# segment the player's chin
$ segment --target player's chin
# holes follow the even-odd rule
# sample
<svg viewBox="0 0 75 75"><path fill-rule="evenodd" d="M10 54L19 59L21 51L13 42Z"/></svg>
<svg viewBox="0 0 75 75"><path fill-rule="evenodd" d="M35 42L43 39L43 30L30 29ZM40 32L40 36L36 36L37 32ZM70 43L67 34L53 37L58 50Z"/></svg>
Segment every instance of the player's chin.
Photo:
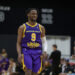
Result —
<svg viewBox="0 0 75 75"><path fill-rule="evenodd" d="M33 21L36 21L38 19L35 17L33 17Z"/></svg>
<svg viewBox="0 0 75 75"><path fill-rule="evenodd" d="M33 19L33 22L36 22L36 19Z"/></svg>

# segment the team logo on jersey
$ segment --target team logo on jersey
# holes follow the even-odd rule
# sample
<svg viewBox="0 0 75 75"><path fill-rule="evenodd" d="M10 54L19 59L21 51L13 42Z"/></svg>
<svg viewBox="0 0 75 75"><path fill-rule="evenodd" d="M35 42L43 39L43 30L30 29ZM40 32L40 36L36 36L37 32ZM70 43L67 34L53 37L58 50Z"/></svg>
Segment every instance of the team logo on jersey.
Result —
<svg viewBox="0 0 75 75"><path fill-rule="evenodd" d="M35 48L40 46L40 44L35 42L34 43L30 42L26 44L28 45L27 46L31 48Z"/></svg>

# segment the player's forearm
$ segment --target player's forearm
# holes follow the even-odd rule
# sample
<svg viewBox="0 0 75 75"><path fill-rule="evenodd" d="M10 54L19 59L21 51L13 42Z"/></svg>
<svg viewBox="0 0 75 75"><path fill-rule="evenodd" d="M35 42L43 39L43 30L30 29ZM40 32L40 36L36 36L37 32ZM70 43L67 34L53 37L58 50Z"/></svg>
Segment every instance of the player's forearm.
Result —
<svg viewBox="0 0 75 75"><path fill-rule="evenodd" d="M17 44L17 51L18 55L21 54L21 46L18 42Z"/></svg>

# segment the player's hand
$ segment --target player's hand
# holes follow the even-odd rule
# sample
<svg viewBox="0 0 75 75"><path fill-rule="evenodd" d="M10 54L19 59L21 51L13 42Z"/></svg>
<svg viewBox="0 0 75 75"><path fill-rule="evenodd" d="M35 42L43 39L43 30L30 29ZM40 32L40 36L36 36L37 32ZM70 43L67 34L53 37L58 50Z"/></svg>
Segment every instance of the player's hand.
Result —
<svg viewBox="0 0 75 75"><path fill-rule="evenodd" d="M42 60L45 56L46 58L47 53L48 52L43 52L41 56L40 56Z"/></svg>
<svg viewBox="0 0 75 75"><path fill-rule="evenodd" d="M22 61L22 55L20 54L18 54L18 61L21 65Z"/></svg>
<svg viewBox="0 0 75 75"><path fill-rule="evenodd" d="M40 58L43 59L43 55L41 55Z"/></svg>

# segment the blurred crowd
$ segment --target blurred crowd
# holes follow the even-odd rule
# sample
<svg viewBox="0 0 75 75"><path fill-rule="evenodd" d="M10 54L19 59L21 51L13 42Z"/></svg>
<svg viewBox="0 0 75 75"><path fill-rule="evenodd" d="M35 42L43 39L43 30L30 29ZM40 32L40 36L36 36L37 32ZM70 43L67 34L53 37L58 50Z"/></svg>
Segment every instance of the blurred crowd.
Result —
<svg viewBox="0 0 75 75"><path fill-rule="evenodd" d="M74 75L75 75L75 63L75 59L71 58L70 59L66 58L61 58L60 63L59 70L60 68L59 74L62 75L73 74L74 72ZM42 70L41 75L52 75L52 62L53 61L49 60L49 55L45 53L44 52L43 65L43 72ZM70 62L70 60L73 60L74 62Z"/></svg>
<svg viewBox="0 0 75 75"><path fill-rule="evenodd" d="M23 75L24 73L22 69L22 65L18 64L20 63L15 62L13 58L8 58L8 53L7 55L6 49L3 48L0 54L0 75ZM75 55L71 55L73 56L69 59L63 58L60 59L60 63L59 68L60 69L59 74L62 75L66 75L68 72L70 74L75 73L75 62L69 62L71 61L69 60L74 60L75 61L75 56L74 58ZM43 59L43 68L41 69L43 69L40 75L52 75L52 66L53 68L52 63L54 62L50 59L51 55L48 55L45 51L42 56L43 56L42 61Z"/></svg>
<svg viewBox="0 0 75 75"><path fill-rule="evenodd" d="M8 53L7 55L6 49L3 48L1 53L0 54L0 75L12 75L10 74L16 71L16 64L13 58L8 58Z"/></svg>

